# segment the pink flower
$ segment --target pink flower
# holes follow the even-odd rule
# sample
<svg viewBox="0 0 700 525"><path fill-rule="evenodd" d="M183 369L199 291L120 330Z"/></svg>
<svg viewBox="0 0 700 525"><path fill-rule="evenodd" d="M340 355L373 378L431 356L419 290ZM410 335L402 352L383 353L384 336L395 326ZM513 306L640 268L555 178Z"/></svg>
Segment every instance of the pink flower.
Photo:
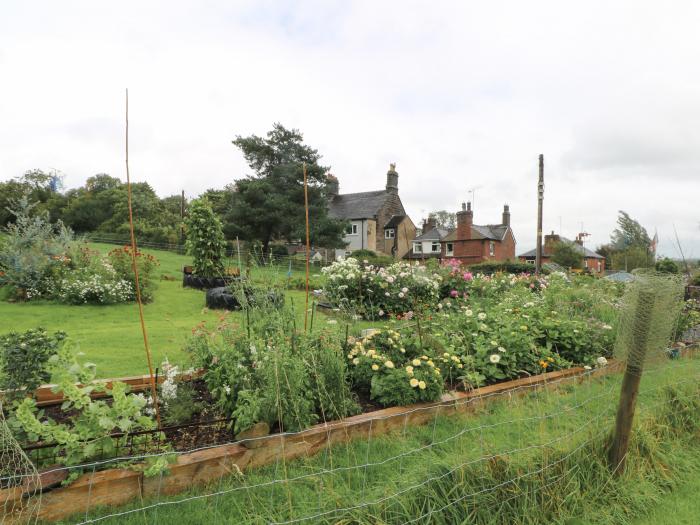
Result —
<svg viewBox="0 0 700 525"><path fill-rule="evenodd" d="M534 289L535 286L534 283L531 283L530 286L531 289Z"/></svg>
<svg viewBox="0 0 700 525"><path fill-rule="evenodd" d="M458 291L453 289L452 291L451 289L450 295L452 298L456 298L458 295Z"/></svg>
<svg viewBox="0 0 700 525"><path fill-rule="evenodd" d="M463 275L463 279L467 281L471 281L473 278L473 274L470 272L465 272Z"/></svg>

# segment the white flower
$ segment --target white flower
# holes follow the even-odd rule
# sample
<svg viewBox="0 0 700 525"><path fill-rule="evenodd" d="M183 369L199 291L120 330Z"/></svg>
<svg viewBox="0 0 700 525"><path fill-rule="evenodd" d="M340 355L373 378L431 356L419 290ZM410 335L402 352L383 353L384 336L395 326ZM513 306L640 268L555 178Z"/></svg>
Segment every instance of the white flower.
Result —
<svg viewBox="0 0 700 525"><path fill-rule="evenodd" d="M425 390L427 385L426 384L424 381L419 381L418 385L421 390Z"/></svg>
<svg viewBox="0 0 700 525"><path fill-rule="evenodd" d="M399 292L398 295L399 298L403 298L404 297L404 293L403 292Z"/></svg>
<svg viewBox="0 0 700 525"><path fill-rule="evenodd" d="M388 297L390 297L390 293L389 292L385 292L385 296Z"/></svg>
<svg viewBox="0 0 700 525"><path fill-rule="evenodd" d="M498 348L499 353L500 352L505 353L506 351L506 349L504 347L500 346Z"/></svg>
<svg viewBox="0 0 700 525"><path fill-rule="evenodd" d="M379 317L384 316L385 312L384 311L380 309L378 313L378 315L381 316Z"/></svg>
<svg viewBox="0 0 700 525"><path fill-rule="evenodd" d="M383 364L388 368L393 369L394 367L394 363L392 361L388 360Z"/></svg>
<svg viewBox="0 0 700 525"><path fill-rule="evenodd" d="M373 364L371 367L373 371L375 371L379 370L379 366L377 364Z"/></svg>
<svg viewBox="0 0 700 525"><path fill-rule="evenodd" d="M414 369L413 367L409 365L410 366L406 366L406 368L405 368L408 375L413 375L414 371Z"/></svg>
<svg viewBox="0 0 700 525"><path fill-rule="evenodd" d="M227 395L230 395L231 393L231 389L229 385L224 385L224 390Z"/></svg>
<svg viewBox="0 0 700 525"><path fill-rule="evenodd" d="M473 313L471 309L467 309L465 312L465 314L468 318L469 317L473 316Z"/></svg>
<svg viewBox="0 0 700 525"><path fill-rule="evenodd" d="M337 320L331 319L330 319L326 321L328 325L329 324L337 324Z"/></svg>
<svg viewBox="0 0 700 525"><path fill-rule="evenodd" d="M408 292L408 288L407 287L403 287L401 290L404 294Z"/></svg>
<svg viewBox="0 0 700 525"><path fill-rule="evenodd" d="M487 318L486 313L482 312L481 311L478 315L478 319L481 320L483 320Z"/></svg>
<svg viewBox="0 0 700 525"><path fill-rule="evenodd" d="M596 359L596 361L597 365L602 367L607 365L608 363L607 359L605 357L601 356Z"/></svg>
<svg viewBox="0 0 700 525"><path fill-rule="evenodd" d="M410 386L414 388L418 387L419 385L419 381L415 378L411 378L411 379L409 382Z"/></svg>
<svg viewBox="0 0 700 525"><path fill-rule="evenodd" d="M496 364L500 362L501 356L498 354L492 354L489 358L489 359L491 363Z"/></svg>
<svg viewBox="0 0 700 525"><path fill-rule="evenodd" d="M585 365L584 368L586 370L591 370L592 368L591 366L587 365Z"/></svg>

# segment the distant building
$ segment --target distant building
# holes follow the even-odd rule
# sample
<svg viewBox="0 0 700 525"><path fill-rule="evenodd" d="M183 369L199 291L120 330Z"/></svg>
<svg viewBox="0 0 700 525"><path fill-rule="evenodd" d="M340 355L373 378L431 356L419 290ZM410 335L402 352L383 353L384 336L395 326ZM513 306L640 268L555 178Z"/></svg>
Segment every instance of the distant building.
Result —
<svg viewBox="0 0 700 525"><path fill-rule="evenodd" d="M395 168L395 164L391 164L386 179L386 186L384 190L344 194L339 194L339 180L335 177L329 174L327 190L329 197L329 216L349 222L344 238L348 245L344 250L336 250L336 256L345 256L356 250L367 249L383 254L399 258L404 256L409 250L416 233L416 227L406 213L398 193L398 174Z"/></svg>
<svg viewBox="0 0 700 525"><path fill-rule="evenodd" d="M424 233L414 239L412 245L412 251L405 257L411 259L418 259L437 258L441 260L456 260L466 265L488 261L515 260L515 246L516 242L510 224L510 213L508 205L504 206L501 224L478 225L473 223L473 213L470 202L462 205L462 210L457 213L457 228L451 231L444 230L435 225L434 219L428 219L424 227Z"/></svg>
<svg viewBox="0 0 700 525"><path fill-rule="evenodd" d="M602 275L605 271L605 258L602 256L583 246L582 236L578 236L574 241L556 234L553 230L551 234L545 235L542 258L542 264L551 262L551 258L555 250L556 245L561 242L572 244L583 257L583 269L597 275ZM531 264L535 264L536 256L536 249L518 255L519 260Z"/></svg>

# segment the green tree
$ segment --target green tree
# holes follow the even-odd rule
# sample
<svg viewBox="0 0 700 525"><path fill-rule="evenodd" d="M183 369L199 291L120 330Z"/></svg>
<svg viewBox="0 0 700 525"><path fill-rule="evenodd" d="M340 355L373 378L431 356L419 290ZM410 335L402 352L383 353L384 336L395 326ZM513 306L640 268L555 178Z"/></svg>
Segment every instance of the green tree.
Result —
<svg viewBox="0 0 700 525"><path fill-rule="evenodd" d="M288 130L277 122L264 138L254 135L247 137L238 136L233 142L242 152L254 174L237 181L231 196L231 207L226 216L227 232L231 237L237 236L248 241L260 241L264 252L268 252L271 240L296 240L305 238L304 192L302 164L306 164L308 188L310 230L311 241L314 245L332 248L345 246L343 239L345 222L328 217L326 189L326 173L329 169L318 164L320 156L316 150L304 144L302 134L296 129Z"/></svg>
<svg viewBox="0 0 700 525"><path fill-rule="evenodd" d="M647 268L653 266L652 257L648 250L640 246L633 246L623 250L614 252L611 257L612 261L612 269L628 271L638 268Z"/></svg>
<svg viewBox="0 0 700 525"><path fill-rule="evenodd" d="M194 272L199 276L208 277L222 276L224 272L225 248L225 241L221 222L213 211L209 202L205 199L198 199L191 202L185 219L185 223L187 235L186 246L187 253L193 257Z"/></svg>
<svg viewBox="0 0 700 525"><path fill-rule="evenodd" d="M651 240L645 228L637 221L631 218L627 212L620 210L617 221L618 226L613 232L611 236L611 243L616 250L621 251L631 247L641 247L648 249L651 243Z"/></svg>
<svg viewBox="0 0 700 525"><path fill-rule="evenodd" d="M566 268L571 268L578 269L582 268L583 262L583 255L575 243L565 242L558 242L555 246L551 257L552 261Z"/></svg>

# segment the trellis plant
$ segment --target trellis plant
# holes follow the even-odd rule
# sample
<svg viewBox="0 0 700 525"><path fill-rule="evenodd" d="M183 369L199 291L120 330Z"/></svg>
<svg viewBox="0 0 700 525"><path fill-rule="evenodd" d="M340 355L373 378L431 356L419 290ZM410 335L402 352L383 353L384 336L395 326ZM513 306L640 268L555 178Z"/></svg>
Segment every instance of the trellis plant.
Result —
<svg viewBox="0 0 700 525"><path fill-rule="evenodd" d="M214 213L208 200L203 198L195 200L190 204L185 222L187 235L186 245L187 253L193 257L194 274L206 277L214 277L223 275L224 271L225 249L225 240L221 221Z"/></svg>

